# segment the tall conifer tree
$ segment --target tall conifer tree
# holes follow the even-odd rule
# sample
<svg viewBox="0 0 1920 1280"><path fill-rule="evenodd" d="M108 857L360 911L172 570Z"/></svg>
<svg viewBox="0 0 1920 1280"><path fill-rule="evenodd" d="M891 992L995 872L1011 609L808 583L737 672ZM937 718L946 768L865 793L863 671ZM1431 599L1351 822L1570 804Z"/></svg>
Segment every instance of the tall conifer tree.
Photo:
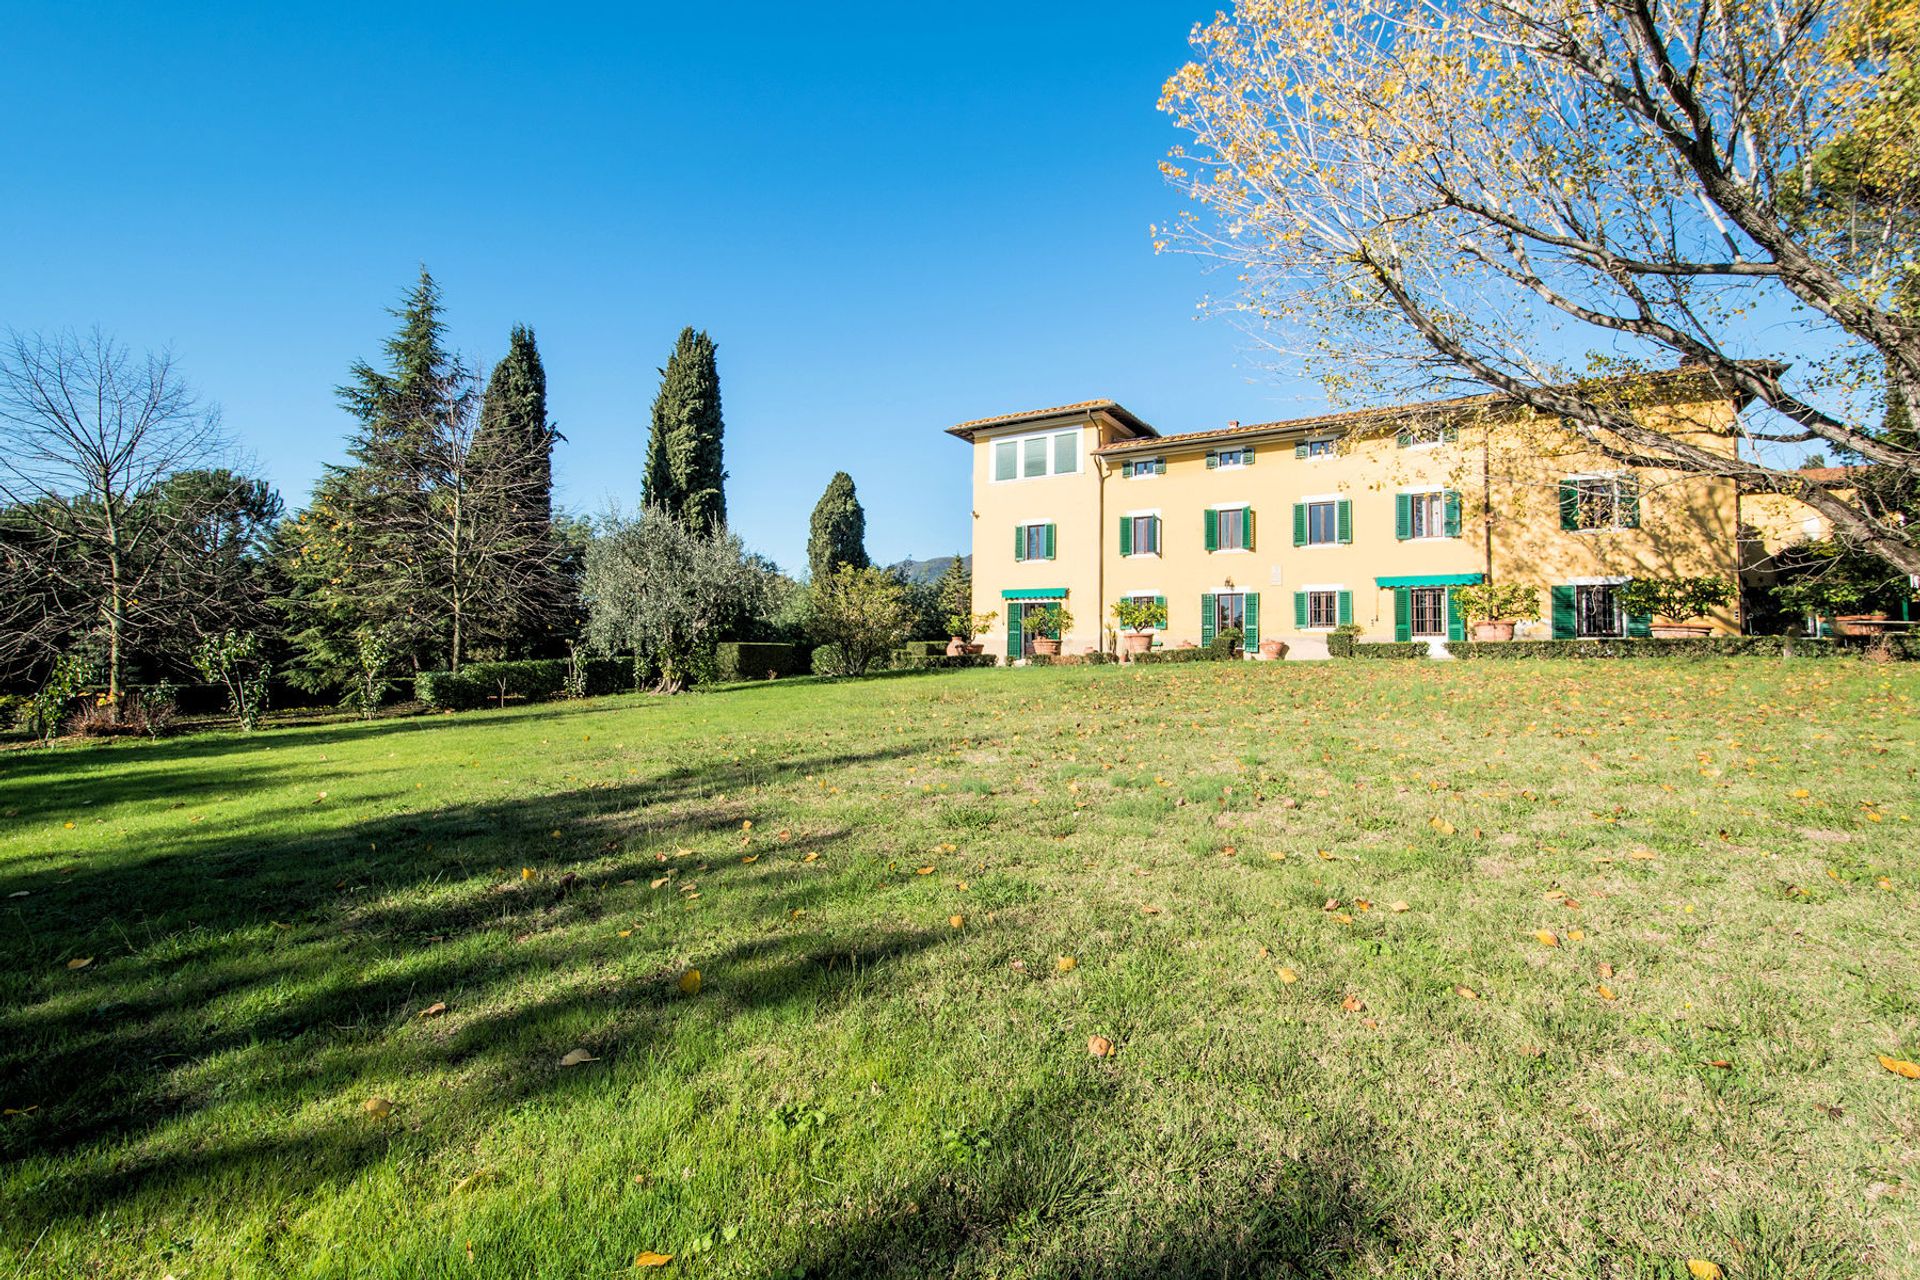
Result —
<svg viewBox="0 0 1920 1280"><path fill-rule="evenodd" d="M723 440L724 431L715 345L706 333L684 328L661 374L661 385L653 405L651 429L643 474L643 504L664 508L691 521L708 525L725 523Z"/></svg>
<svg viewBox="0 0 1920 1280"><path fill-rule="evenodd" d="M864 546L865 517L851 478L846 472L836 472L827 485L811 516L808 555L810 579L816 583L823 582L833 570L843 565L861 569L869 567L870 562Z"/></svg>

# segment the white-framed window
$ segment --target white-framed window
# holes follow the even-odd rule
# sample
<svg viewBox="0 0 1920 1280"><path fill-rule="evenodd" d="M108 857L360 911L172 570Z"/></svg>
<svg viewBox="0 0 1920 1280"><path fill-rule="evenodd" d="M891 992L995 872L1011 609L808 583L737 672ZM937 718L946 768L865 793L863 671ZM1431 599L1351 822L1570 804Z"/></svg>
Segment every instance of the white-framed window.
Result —
<svg viewBox="0 0 1920 1280"><path fill-rule="evenodd" d="M1332 544L1338 541L1337 517L1338 513L1338 501L1334 499L1306 502L1306 545L1319 545Z"/></svg>
<svg viewBox="0 0 1920 1280"><path fill-rule="evenodd" d="M1158 556L1161 552L1161 519L1157 512L1133 513L1123 517L1127 527L1122 531L1122 554L1129 556Z"/></svg>
<svg viewBox="0 0 1920 1280"><path fill-rule="evenodd" d="M1447 587L1413 587L1409 592L1411 635L1416 638L1438 637L1444 638L1448 635Z"/></svg>
<svg viewBox="0 0 1920 1280"><path fill-rule="evenodd" d="M1215 469L1226 469L1242 467L1250 464L1253 457L1253 451L1249 446L1217 450L1212 453L1212 464Z"/></svg>
<svg viewBox="0 0 1920 1280"><path fill-rule="evenodd" d="M1445 494L1443 490L1409 494L1410 538L1437 538L1446 536L1446 507Z"/></svg>
<svg viewBox="0 0 1920 1280"><path fill-rule="evenodd" d="M1638 478L1624 472L1573 476L1561 481L1559 488L1560 525L1563 530L1580 532L1636 528L1641 524Z"/></svg>
<svg viewBox="0 0 1920 1280"><path fill-rule="evenodd" d="M1575 585L1575 637L1611 638L1624 636L1626 632L1626 617L1617 599L1616 584L1610 583Z"/></svg>
<svg viewBox="0 0 1920 1280"><path fill-rule="evenodd" d="M1250 508L1241 506L1218 509L1215 513L1217 532L1215 549L1221 551L1238 551L1250 549Z"/></svg>
<svg viewBox="0 0 1920 1280"><path fill-rule="evenodd" d="M993 445L993 478L996 483L1076 473L1080 470L1080 430L1076 429L997 438Z"/></svg>
<svg viewBox="0 0 1920 1280"><path fill-rule="evenodd" d="M1231 629L1238 629L1244 632L1245 626L1247 594L1243 592L1218 592L1213 595L1214 613L1214 635Z"/></svg>
<svg viewBox="0 0 1920 1280"><path fill-rule="evenodd" d="M1034 521L1016 525L1016 561L1051 560L1056 556L1056 524L1051 521Z"/></svg>
<svg viewBox="0 0 1920 1280"><path fill-rule="evenodd" d="M1164 594L1157 591L1134 590L1122 593L1120 598L1124 600L1148 604L1159 604L1164 610L1166 602ZM1164 621L1153 629L1165 631L1167 625Z"/></svg>
<svg viewBox="0 0 1920 1280"><path fill-rule="evenodd" d="M1401 428L1396 434L1396 444L1402 448L1425 448L1456 441L1458 437L1458 427L1436 424L1420 424Z"/></svg>
<svg viewBox="0 0 1920 1280"><path fill-rule="evenodd" d="M1311 589L1306 591L1307 607L1307 626L1312 629L1330 629L1338 624L1338 591L1334 589Z"/></svg>
<svg viewBox="0 0 1920 1280"><path fill-rule="evenodd" d="M1165 459L1156 457L1123 461L1120 468L1122 477L1130 479L1151 477L1165 474Z"/></svg>
<svg viewBox="0 0 1920 1280"><path fill-rule="evenodd" d="M1337 442L1331 438L1304 441L1299 448L1299 455L1308 459L1334 456L1337 451Z"/></svg>

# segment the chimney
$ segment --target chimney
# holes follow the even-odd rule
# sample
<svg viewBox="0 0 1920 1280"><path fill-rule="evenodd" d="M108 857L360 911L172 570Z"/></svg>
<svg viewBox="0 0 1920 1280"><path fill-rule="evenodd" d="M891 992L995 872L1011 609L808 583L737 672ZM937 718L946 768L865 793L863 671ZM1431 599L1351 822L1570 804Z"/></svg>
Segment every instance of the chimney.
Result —
<svg viewBox="0 0 1920 1280"><path fill-rule="evenodd" d="M1227 427L1229 429L1235 429L1239 428L1240 424L1239 420L1229 420Z"/></svg>

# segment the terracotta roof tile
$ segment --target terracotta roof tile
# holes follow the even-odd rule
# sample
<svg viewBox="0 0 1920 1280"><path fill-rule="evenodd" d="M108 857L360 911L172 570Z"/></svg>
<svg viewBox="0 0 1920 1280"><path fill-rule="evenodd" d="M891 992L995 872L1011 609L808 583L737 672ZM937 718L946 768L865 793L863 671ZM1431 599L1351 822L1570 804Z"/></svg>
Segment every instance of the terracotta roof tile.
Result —
<svg viewBox="0 0 1920 1280"><path fill-rule="evenodd" d="M966 437L978 430L1086 412L1106 411L1132 429L1150 437L1157 434L1153 428L1112 399L1101 398L1081 401L1047 408L1009 413L962 422L946 429L949 434Z"/></svg>

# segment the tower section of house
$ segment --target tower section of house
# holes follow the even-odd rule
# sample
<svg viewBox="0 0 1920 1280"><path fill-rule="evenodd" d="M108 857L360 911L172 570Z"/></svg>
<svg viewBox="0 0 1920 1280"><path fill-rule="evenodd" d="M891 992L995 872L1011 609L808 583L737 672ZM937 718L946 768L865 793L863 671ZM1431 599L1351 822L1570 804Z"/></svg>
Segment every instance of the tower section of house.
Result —
<svg viewBox="0 0 1920 1280"><path fill-rule="evenodd" d="M1070 616L1063 634L1055 634L1066 653L1102 645L1105 589L1100 541L1104 520L1104 483L1097 457L1104 446L1152 433L1152 429L1112 400L1091 400L1053 408L1001 415L960 424L948 430L971 445L972 543L975 614L995 614L991 627L975 637L988 651L1017 659L1031 654L1037 628L1026 624L1057 606Z"/></svg>
<svg viewBox="0 0 1920 1280"><path fill-rule="evenodd" d="M1261 639L1281 639L1312 653L1336 627L1355 626L1363 639L1461 640L1467 630L1454 592L1490 577L1537 587L1542 616L1533 633L1566 638L1645 634L1652 619L1626 615L1614 592L1634 577L1738 576L1738 496L1732 480L1632 465L1584 433L1499 396L1488 395L1163 436L1110 400L982 420L950 429L973 443L975 609L1000 613L987 650L1015 659L1031 652L1032 629L1020 626L1032 601L1066 600L1073 616L1064 651L1105 647L1114 603L1125 596L1157 599L1167 608L1158 646L1203 645L1231 627L1251 652ZM1735 458L1737 406L1699 373L1682 370L1582 386L1586 395L1620 395L1636 414L1708 451ZM1085 455L1054 467L1049 450L1071 436ZM1736 613L1709 619L1717 631L1738 630Z"/></svg>

